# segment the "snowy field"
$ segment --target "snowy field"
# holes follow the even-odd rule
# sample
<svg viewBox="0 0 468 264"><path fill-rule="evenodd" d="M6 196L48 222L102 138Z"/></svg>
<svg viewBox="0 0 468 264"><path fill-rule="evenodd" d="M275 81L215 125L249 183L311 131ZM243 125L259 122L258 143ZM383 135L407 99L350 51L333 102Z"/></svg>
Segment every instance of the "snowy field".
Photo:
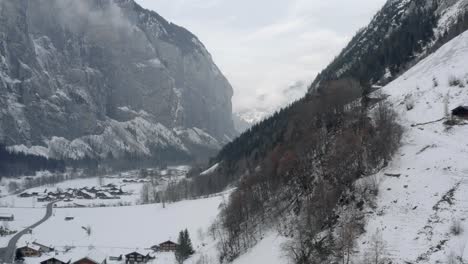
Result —
<svg viewBox="0 0 468 264"><path fill-rule="evenodd" d="M449 263L450 258L463 257L468 258L467 242L468 238L468 124L447 128L440 119L446 115L446 109L450 110L462 105L468 105L468 45L468 31L461 35L421 62L395 81L383 88L383 93L390 95L389 99L401 117L401 122L405 129L403 145L391 164L380 176L381 184L378 200L378 208L370 217L366 228L368 232L358 240L359 252L356 257L357 262L365 254L371 235L379 229L386 244L386 255L396 263ZM449 79L458 78L467 87L449 86ZM384 176L384 172L401 174L400 178ZM450 229L455 225L459 225L462 231L458 234ZM408 105L413 108L408 110Z"/></svg>
<svg viewBox="0 0 468 264"><path fill-rule="evenodd" d="M44 217L46 210L45 208L37 208L33 209L29 208L0 208L0 214L14 214L14 221L8 222L2 222L2 226L7 227L9 230L20 231L28 227L38 221ZM0 247L5 247L8 243L9 239L14 235L8 235L10 236L0 237Z"/></svg>
<svg viewBox="0 0 468 264"><path fill-rule="evenodd" d="M71 258L92 250L98 250L108 255L115 255L126 254L136 250L143 250L168 240L177 241L178 232L187 228L190 233L194 249L200 252L193 257L194 262L202 253L212 257L215 252L214 245L207 234L207 230L218 214L218 208L223 199L222 195L211 198L167 204L165 209L161 204L121 207L91 208L56 208L51 218L40 226L34 229L32 234L23 236L18 243L18 246L37 240L47 245L52 245L58 249L68 247L77 247L68 252L60 255L63 259ZM158 254L154 263L174 263L173 254ZM92 227L89 236L82 227ZM37 263L37 259L29 258L27 263ZM73 221L65 221L65 217L74 217Z"/></svg>

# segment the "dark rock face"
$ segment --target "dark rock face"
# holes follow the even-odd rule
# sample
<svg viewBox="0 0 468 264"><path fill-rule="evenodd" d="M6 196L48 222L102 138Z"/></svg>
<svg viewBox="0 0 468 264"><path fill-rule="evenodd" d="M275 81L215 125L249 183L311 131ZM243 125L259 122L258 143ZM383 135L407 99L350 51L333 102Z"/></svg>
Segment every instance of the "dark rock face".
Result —
<svg viewBox="0 0 468 264"><path fill-rule="evenodd" d="M168 22L154 12L143 9L131 0L0 0L0 140L8 145L22 145L22 151L40 152L55 156L77 158L87 155L92 156L122 155L126 152L141 155L151 155L154 150L172 148L184 153L191 153L185 142L191 138L181 138L177 135L185 129L196 128L211 138L206 148L218 148L226 139L235 135L232 119L231 97L233 92L231 86L213 62L210 55L198 39L188 31ZM203 146L206 142L190 142ZM219 144L213 144L212 138L217 140Z"/></svg>

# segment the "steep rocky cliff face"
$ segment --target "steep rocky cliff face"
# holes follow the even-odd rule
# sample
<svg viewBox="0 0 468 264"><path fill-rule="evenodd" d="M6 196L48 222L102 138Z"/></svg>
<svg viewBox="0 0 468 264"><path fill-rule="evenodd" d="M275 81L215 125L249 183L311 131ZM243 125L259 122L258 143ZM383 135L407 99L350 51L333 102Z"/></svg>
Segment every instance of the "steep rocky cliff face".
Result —
<svg viewBox="0 0 468 264"><path fill-rule="evenodd" d="M149 156L159 152L171 150L184 155L194 155L192 145L207 150L215 150L235 134L232 119L231 97L233 92L231 86L212 60L210 55L198 38L183 28L168 22L156 13L143 9L132 0L0 0L0 141L18 150L62 158L122 156L127 154Z"/></svg>

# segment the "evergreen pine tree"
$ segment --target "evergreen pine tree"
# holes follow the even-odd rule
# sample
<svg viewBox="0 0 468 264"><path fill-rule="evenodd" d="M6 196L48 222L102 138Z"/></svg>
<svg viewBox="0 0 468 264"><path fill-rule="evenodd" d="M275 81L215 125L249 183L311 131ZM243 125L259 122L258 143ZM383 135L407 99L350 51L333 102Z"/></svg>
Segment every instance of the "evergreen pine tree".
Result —
<svg viewBox="0 0 468 264"><path fill-rule="evenodd" d="M178 242L178 246L175 252L175 256L178 263L181 264L193 254L194 254L194 250L193 249L191 240L187 229L184 230L179 232Z"/></svg>
<svg viewBox="0 0 468 264"><path fill-rule="evenodd" d="M194 254L194 252L191 240L187 229L185 229L184 234L184 238L186 245L185 244L186 248L186 252L189 256L193 254Z"/></svg>

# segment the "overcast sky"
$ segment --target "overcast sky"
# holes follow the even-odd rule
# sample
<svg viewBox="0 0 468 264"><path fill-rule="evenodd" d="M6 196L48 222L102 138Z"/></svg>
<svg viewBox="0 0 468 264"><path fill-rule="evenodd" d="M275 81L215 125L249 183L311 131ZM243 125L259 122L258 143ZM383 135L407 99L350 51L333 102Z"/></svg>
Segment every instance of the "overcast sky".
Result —
<svg viewBox="0 0 468 264"><path fill-rule="evenodd" d="M253 108L276 108L300 97L305 91L305 87L315 76L322 69L337 55L358 29L366 25L386 0L135 0L144 7L155 11L170 21L186 28L198 36L213 56L215 62L226 76L234 88L233 106L235 111Z"/></svg>

